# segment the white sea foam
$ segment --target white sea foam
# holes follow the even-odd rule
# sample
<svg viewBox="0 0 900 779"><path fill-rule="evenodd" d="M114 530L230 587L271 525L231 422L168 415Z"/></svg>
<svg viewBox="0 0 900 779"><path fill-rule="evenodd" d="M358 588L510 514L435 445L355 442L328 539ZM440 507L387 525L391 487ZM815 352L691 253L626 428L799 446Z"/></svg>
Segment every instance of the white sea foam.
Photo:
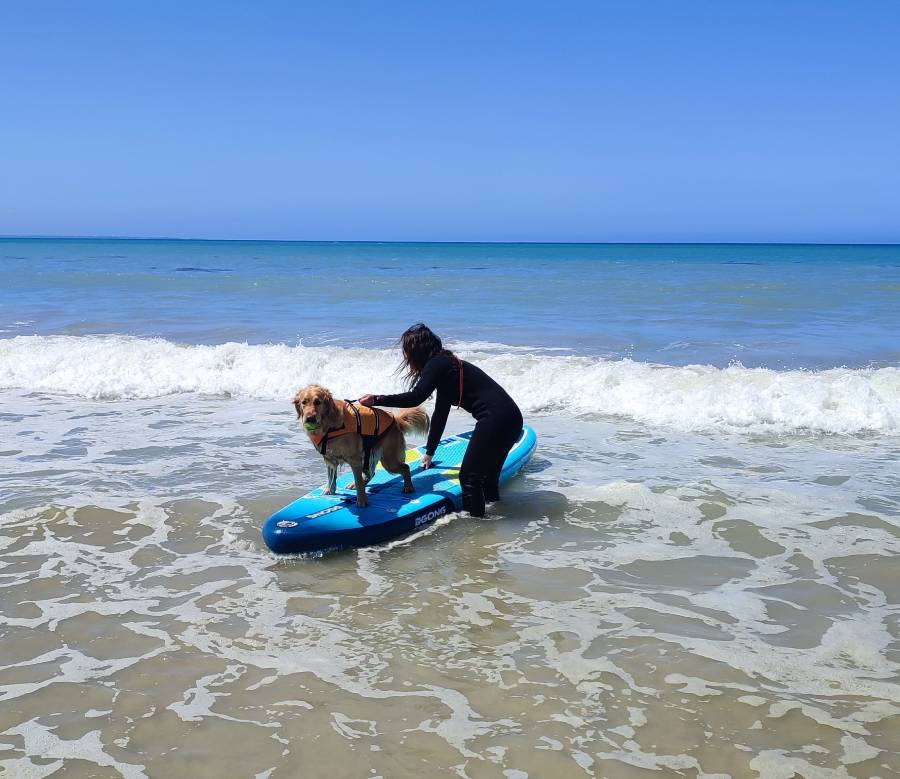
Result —
<svg viewBox="0 0 900 779"><path fill-rule="evenodd" d="M736 365L725 368L699 365L676 367L623 360L480 348L473 343L459 350L499 380L527 412L554 412L569 415L592 413L629 417L650 424L681 430L791 433L797 431L840 434L873 433L900 435L900 368L836 369L817 371L750 369ZM401 382L394 372L398 355L390 350L230 343L214 346L200 345L186 346L159 339L139 339L122 336L22 336L0 341L0 388L65 394L94 399L146 399L183 392L272 400L289 398L296 388L308 382L322 383L343 397L355 397L365 392L398 390Z"/></svg>

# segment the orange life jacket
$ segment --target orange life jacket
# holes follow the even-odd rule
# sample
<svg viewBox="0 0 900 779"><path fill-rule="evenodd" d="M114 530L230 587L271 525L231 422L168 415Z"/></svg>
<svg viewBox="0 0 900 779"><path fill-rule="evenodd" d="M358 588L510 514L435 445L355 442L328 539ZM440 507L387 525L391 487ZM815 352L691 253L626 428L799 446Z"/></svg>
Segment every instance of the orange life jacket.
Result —
<svg viewBox="0 0 900 779"><path fill-rule="evenodd" d="M357 433L363 437L364 449L370 450L376 439L395 422L394 418L390 413L379 408L374 408L363 406L356 407L351 401L335 401L343 415L343 424L338 427L334 427L324 432L309 432L310 437L320 453L325 456L328 441L350 433Z"/></svg>

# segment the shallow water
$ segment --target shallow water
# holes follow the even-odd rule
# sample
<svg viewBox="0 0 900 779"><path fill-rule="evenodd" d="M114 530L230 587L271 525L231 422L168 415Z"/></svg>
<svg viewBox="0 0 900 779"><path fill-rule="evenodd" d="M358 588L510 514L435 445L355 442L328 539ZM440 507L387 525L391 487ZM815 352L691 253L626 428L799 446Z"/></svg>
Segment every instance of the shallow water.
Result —
<svg viewBox="0 0 900 779"><path fill-rule="evenodd" d="M3 458L2 591L0 761L14 775L47 775L61 766L70 775L335 776L335 760L347 776L638 776L653 770L684 775L790 776L888 776L900 769L900 612L898 448L824 437L742 440L713 435L648 432L637 424L586 419L574 427L536 415L541 450L485 521L455 515L421 534L389 545L313 558L276 559L260 544L259 520L323 478L321 463L293 430L279 403L224 400L79 402L50 410L47 395L18 397Z"/></svg>
<svg viewBox="0 0 900 779"><path fill-rule="evenodd" d="M569 342L563 351L510 325L510 345L460 343L461 351L508 385L540 436L537 455L482 521L455 514L418 534L387 545L317 557L276 558L263 545L259 527L269 514L324 480L323 463L296 428L287 398L298 383L321 380L343 395L396 388L395 356L380 343L332 345L205 343L196 333L232 328L230 310L210 304L181 321L196 336L182 343L119 327L102 336L75 335L70 327L23 325L0 343L0 776L486 777L891 777L900 772L900 373L862 324L853 347L866 357L856 365L725 367L715 359L732 334L723 319L709 343L695 333L693 349L709 348L703 365L616 359ZM470 418L454 411L448 431L466 430ZM180 267L201 267L203 258L170 257ZM806 332L807 357L822 345ZM70 303L63 314L74 322L80 304ZM178 308L170 289L161 308Z"/></svg>

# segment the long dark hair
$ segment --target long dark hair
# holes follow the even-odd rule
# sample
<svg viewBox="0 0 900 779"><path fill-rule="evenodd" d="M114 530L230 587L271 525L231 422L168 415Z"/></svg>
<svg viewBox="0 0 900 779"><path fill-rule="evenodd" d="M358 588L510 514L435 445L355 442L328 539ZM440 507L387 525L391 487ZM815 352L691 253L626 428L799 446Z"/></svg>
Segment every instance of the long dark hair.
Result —
<svg viewBox="0 0 900 779"><path fill-rule="evenodd" d="M432 330L422 323L417 323L408 328L401 336L398 344L402 350L403 362L399 368L410 386L414 385L418 380L427 362L433 357L443 354L450 356L456 362L456 358L452 351L444 348L441 340Z"/></svg>

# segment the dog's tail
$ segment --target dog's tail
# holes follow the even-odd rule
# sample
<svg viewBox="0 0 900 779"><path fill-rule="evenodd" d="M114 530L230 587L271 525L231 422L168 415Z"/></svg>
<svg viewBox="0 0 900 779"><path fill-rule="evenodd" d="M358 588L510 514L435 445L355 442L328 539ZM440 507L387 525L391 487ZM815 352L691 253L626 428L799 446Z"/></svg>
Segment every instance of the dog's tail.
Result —
<svg viewBox="0 0 900 779"><path fill-rule="evenodd" d="M428 415L422 407L414 407L416 408L399 409L392 412L395 420L400 430L404 433L411 431L422 433L426 433L429 428L430 420Z"/></svg>

